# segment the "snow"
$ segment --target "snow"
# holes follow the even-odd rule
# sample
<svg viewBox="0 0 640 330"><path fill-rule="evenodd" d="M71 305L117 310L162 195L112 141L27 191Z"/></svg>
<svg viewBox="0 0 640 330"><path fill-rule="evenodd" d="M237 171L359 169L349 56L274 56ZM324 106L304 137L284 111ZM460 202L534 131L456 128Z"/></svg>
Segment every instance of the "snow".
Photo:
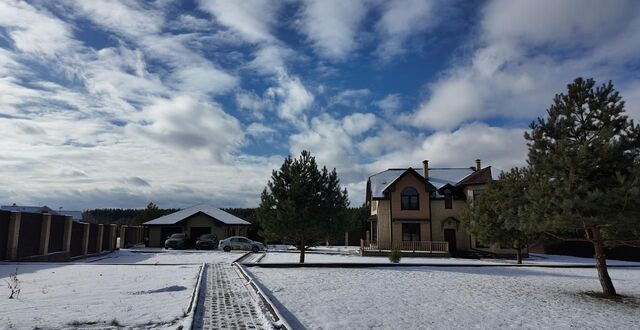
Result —
<svg viewBox="0 0 640 330"><path fill-rule="evenodd" d="M638 312L640 305L640 268L609 269L610 274L619 293L628 297L619 302L588 296L587 291L600 292L600 287L595 269L562 268L464 267L424 267L367 268L266 268L252 267L248 269L276 305L294 327L335 329L340 328L517 328L534 329L595 328L628 329L640 327Z"/></svg>
<svg viewBox="0 0 640 330"><path fill-rule="evenodd" d="M124 326L142 327L175 328L188 308L200 265L151 266L137 265L121 266L90 264L70 264L54 263L26 264L18 264L18 277L22 291L17 299L7 299L9 292L4 285L0 291L0 327L23 329L28 328L58 328L96 323L98 325L109 325L114 320ZM4 281L17 268L13 264L1 264L0 269L0 278Z"/></svg>
<svg viewBox="0 0 640 330"><path fill-rule="evenodd" d="M202 263L230 263L243 255L244 251L227 253L220 251L182 251L155 249L119 250L104 256L79 260L72 263L18 263L18 277L22 290L18 299L7 299L10 293L4 282L16 268L15 263L0 263L0 328L56 328L86 326L109 326L114 319L123 327L146 328L164 328L173 329L184 323L184 313L188 310L198 274Z"/></svg>
<svg viewBox="0 0 640 330"><path fill-rule="evenodd" d="M387 257L381 256L381 257L338 254L310 253L305 253L305 262L310 263L374 263L389 264L390 262ZM488 265L503 264L508 265L515 264L516 260L504 259L484 259L480 260L456 258L440 258L436 257L432 258L420 257L403 257L400 262L404 264L445 264L468 265ZM531 254L531 257L523 261L524 264L546 265L595 265L594 258L585 258L555 255ZM297 263L299 259L299 252L267 252L264 258L260 259L260 263ZM608 260L607 264L611 266L625 266L629 265L640 266L640 262L634 262L614 260Z"/></svg>

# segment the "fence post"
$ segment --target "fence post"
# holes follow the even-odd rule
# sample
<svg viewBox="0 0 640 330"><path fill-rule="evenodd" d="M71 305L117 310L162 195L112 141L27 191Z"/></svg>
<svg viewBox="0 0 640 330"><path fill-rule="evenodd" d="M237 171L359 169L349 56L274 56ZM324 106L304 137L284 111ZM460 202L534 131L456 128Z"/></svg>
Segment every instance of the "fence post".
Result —
<svg viewBox="0 0 640 330"><path fill-rule="evenodd" d="M40 237L39 254L42 255L47 255L48 253L49 238L50 234L51 218L51 214L44 213L42 214L41 231Z"/></svg>
<svg viewBox="0 0 640 330"><path fill-rule="evenodd" d="M64 228L63 239L63 250L68 253L70 253L71 241L72 233L73 221L73 217L71 216L65 216Z"/></svg>
<svg viewBox="0 0 640 330"><path fill-rule="evenodd" d="M126 225L122 225L121 227L120 234L120 243L119 247L122 248L126 248Z"/></svg>
<svg viewBox="0 0 640 330"><path fill-rule="evenodd" d="M8 231L7 244L7 256L9 260L14 260L18 258L18 247L19 233L21 221L21 213L19 212L12 211L10 215L10 219Z"/></svg>
<svg viewBox="0 0 640 330"><path fill-rule="evenodd" d="M364 254L364 240L362 239L360 239L360 256L363 256Z"/></svg>
<svg viewBox="0 0 640 330"><path fill-rule="evenodd" d="M102 252L102 247L104 230L104 226L103 224L99 224L98 227L98 233L97 242L96 253L99 254Z"/></svg>
<svg viewBox="0 0 640 330"><path fill-rule="evenodd" d="M109 247L110 251L114 251L116 249L117 231L117 225L115 224L110 224L111 228L110 233L110 238Z"/></svg>
<svg viewBox="0 0 640 330"><path fill-rule="evenodd" d="M88 254L89 234L90 228L90 224L88 223L82 223L83 227L83 231L82 250L82 255L85 256Z"/></svg>

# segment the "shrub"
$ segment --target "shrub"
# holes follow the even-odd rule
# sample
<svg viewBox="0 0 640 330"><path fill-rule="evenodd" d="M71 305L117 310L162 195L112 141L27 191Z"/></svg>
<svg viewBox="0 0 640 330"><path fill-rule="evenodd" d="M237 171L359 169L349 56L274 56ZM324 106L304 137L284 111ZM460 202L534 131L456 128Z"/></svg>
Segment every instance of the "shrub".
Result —
<svg viewBox="0 0 640 330"><path fill-rule="evenodd" d="M9 289L11 292L9 299L12 299L17 298L20 293L21 289L20 286L20 282L18 278L18 270L17 267L15 273L11 273L8 280L5 280Z"/></svg>
<svg viewBox="0 0 640 330"><path fill-rule="evenodd" d="M388 256L389 260L393 263L399 263L401 259L401 252L397 248L393 248L395 249L392 249Z"/></svg>

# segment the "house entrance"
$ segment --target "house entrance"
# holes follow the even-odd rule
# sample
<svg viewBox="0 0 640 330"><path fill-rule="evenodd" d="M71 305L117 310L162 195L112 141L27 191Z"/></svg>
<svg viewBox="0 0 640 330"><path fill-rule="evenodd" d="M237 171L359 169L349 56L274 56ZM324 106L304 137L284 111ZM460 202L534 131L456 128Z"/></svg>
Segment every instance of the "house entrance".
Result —
<svg viewBox="0 0 640 330"><path fill-rule="evenodd" d="M455 229L445 229L444 232L444 238L446 242L447 240L449 247L449 252L456 252L456 233Z"/></svg>

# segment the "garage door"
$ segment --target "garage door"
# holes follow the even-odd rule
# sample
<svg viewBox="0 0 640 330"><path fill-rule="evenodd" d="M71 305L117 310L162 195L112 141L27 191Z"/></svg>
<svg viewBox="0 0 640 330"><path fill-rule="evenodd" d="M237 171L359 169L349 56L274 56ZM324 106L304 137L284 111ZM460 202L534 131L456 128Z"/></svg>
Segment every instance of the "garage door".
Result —
<svg viewBox="0 0 640 330"><path fill-rule="evenodd" d="M206 234L211 234L211 227L191 227L190 238L194 240L197 240L201 235Z"/></svg>
<svg viewBox="0 0 640 330"><path fill-rule="evenodd" d="M164 240L165 240L170 236L175 233L181 233L183 232L181 227L162 227L161 230L161 236L162 244L164 244Z"/></svg>

